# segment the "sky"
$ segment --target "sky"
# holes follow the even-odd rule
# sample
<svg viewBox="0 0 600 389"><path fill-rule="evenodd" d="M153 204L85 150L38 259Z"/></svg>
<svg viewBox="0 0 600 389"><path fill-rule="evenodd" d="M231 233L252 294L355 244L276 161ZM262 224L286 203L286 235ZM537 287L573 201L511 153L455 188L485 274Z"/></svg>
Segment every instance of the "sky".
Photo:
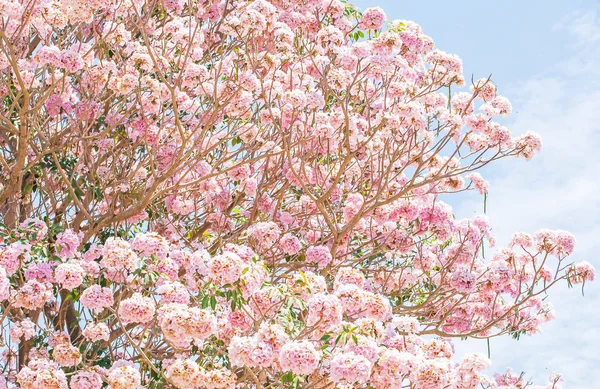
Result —
<svg viewBox="0 0 600 389"><path fill-rule="evenodd" d="M414 21L421 25L425 33L433 38L438 49L456 54L463 59L465 79L486 77L491 74L500 94L509 98L513 106L513 115L504 122L516 136L529 130L541 134L544 143L541 154L528 163L521 159L502 160L480 172L492 184L487 203L487 213L500 248L507 243L513 232L522 231L532 233L541 228L562 229L572 232L577 237L577 247L572 257L573 261L589 260L596 268L599 276L597 282L586 284L584 297L580 288L569 289L566 285L560 285L550 292L548 300L553 303L557 316L555 320L544 325L542 334L523 337L518 341L509 337L491 339L492 372L503 372L508 365L516 372L523 372L537 384L545 384L551 372L562 374L565 388L600 389L600 64L600 0L566 0L442 1L356 0L351 1L362 10L376 6L383 8L390 20L401 19ZM474 193L451 203L458 219L482 213L482 198ZM487 354L487 342L470 340L455 343L457 354L473 351Z"/></svg>

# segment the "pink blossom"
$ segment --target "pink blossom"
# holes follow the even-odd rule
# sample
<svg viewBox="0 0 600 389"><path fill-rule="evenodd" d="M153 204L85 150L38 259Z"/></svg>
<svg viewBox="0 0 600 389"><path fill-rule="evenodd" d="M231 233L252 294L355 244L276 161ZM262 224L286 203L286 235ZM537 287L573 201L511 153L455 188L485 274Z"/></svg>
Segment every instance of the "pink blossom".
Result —
<svg viewBox="0 0 600 389"><path fill-rule="evenodd" d="M267 367L272 364L276 356L271 345L268 343L260 341L253 337L242 337L234 336L231 340L228 350L230 359L233 364L237 366L262 367Z"/></svg>
<svg viewBox="0 0 600 389"><path fill-rule="evenodd" d="M28 261L30 257L30 253L31 245L19 242L15 242L5 247L0 248L0 266L3 267L6 272L9 276L15 273L22 265L24 263Z"/></svg>
<svg viewBox="0 0 600 389"><path fill-rule="evenodd" d="M367 30L379 30L385 24L386 16L385 12L381 8L377 7L373 7L371 8L367 8L363 13L362 17L360 21L360 28Z"/></svg>
<svg viewBox="0 0 600 389"><path fill-rule="evenodd" d="M334 289L337 289L338 286L342 284L352 284L357 286L361 288L364 288L366 284L366 280L364 275L359 269L348 267L339 268L335 278L334 285Z"/></svg>
<svg viewBox="0 0 600 389"><path fill-rule="evenodd" d="M46 283L41 283L35 280L28 280L17 292L14 305L16 307L21 307L30 310L35 310L41 308L53 299L53 294L50 285Z"/></svg>
<svg viewBox="0 0 600 389"><path fill-rule="evenodd" d="M485 180L482 177L479 173L472 173L466 177L470 179L473 184L474 188L478 190L481 195L488 193L489 189L489 183Z"/></svg>
<svg viewBox="0 0 600 389"><path fill-rule="evenodd" d="M464 369L472 371L482 371L488 368L491 364L490 360L481 354L477 353L471 353L464 356L460 365L461 369Z"/></svg>
<svg viewBox="0 0 600 389"><path fill-rule="evenodd" d="M376 366L373 370L373 374L371 379L371 383L375 388L380 389L395 387L401 387L405 378L408 378L410 372L414 370L419 364L418 358L411 354L406 352L401 352L394 349L388 349L383 352Z"/></svg>
<svg viewBox="0 0 600 389"><path fill-rule="evenodd" d="M575 264L570 268L568 273L570 281L575 284L582 283L588 281L593 281L595 278L595 270L593 266L587 261L583 261Z"/></svg>
<svg viewBox="0 0 600 389"><path fill-rule="evenodd" d="M386 296L379 294L368 292L363 293L363 310L360 316L373 318L379 320L386 320L390 318L392 310L389 300Z"/></svg>
<svg viewBox="0 0 600 389"><path fill-rule="evenodd" d="M560 255L568 255L572 254L575 248L576 241L574 236L570 233L566 231L558 230L560 231L556 231L556 239L555 237L556 246L555 251Z"/></svg>
<svg viewBox="0 0 600 389"><path fill-rule="evenodd" d="M57 266L55 270L55 277L57 282L61 284L63 288L70 291L76 288L81 285L84 279L85 272L83 268L76 262L71 262L69 263L63 263Z"/></svg>
<svg viewBox="0 0 600 389"><path fill-rule="evenodd" d="M330 371L332 380L337 383L344 383L351 384L353 383L364 384L370 379L372 363L362 355L358 355L352 352L335 355L337 356L332 357Z"/></svg>
<svg viewBox="0 0 600 389"><path fill-rule="evenodd" d="M515 233L512 238L510 244L511 247L516 246L520 246L527 249L533 246L533 237L527 233L519 232L520 233Z"/></svg>
<svg viewBox="0 0 600 389"><path fill-rule="evenodd" d="M208 389L235 389L236 385L236 375L229 370L224 368L215 368L210 370L201 372L202 379L200 380L206 385Z"/></svg>
<svg viewBox="0 0 600 389"><path fill-rule="evenodd" d="M355 340L353 339L345 344L344 349L345 352L350 352L364 357L372 363L376 362L379 358L380 348L377 341L371 337L358 335Z"/></svg>
<svg viewBox="0 0 600 389"><path fill-rule="evenodd" d="M190 359L177 359L172 363L170 363L166 369L165 373L171 383L172 383L178 388L182 389L194 387L200 378L200 367L196 362Z"/></svg>
<svg viewBox="0 0 600 389"><path fill-rule="evenodd" d="M45 262L40 263L36 263L30 264L27 268L24 273L26 280L34 279L40 282L49 282L53 283L56 282L54 275L54 264Z"/></svg>
<svg viewBox="0 0 600 389"><path fill-rule="evenodd" d="M173 303L188 304L190 301L190 296L189 292L183 284L174 282L165 282L160 286L156 289L156 293L162 296L160 301L164 304Z"/></svg>
<svg viewBox="0 0 600 389"><path fill-rule="evenodd" d="M83 306L89 309L97 311L101 311L107 307L111 307L114 303L113 294L109 287L102 287L99 285L92 285L83 291L80 297L80 301Z"/></svg>
<svg viewBox="0 0 600 389"><path fill-rule="evenodd" d="M82 358L81 354L79 351L79 349L70 344L65 342L66 343L61 343L55 346L53 349L52 357L58 364L64 367L72 367L76 366L81 362Z"/></svg>
<svg viewBox="0 0 600 389"><path fill-rule="evenodd" d="M542 142L541 137L537 134L532 132L528 132L515 140L515 146L519 151L519 155L524 157L526 160L530 160L534 154L540 151L542 146Z"/></svg>
<svg viewBox="0 0 600 389"><path fill-rule="evenodd" d="M82 331L82 335L93 342L103 340L108 342L110 338L110 330L105 323L88 323L84 330Z"/></svg>
<svg viewBox="0 0 600 389"><path fill-rule="evenodd" d="M332 49L342 45L344 42L344 35L337 27L330 25L318 31L316 38L320 45L325 48Z"/></svg>
<svg viewBox="0 0 600 389"><path fill-rule="evenodd" d="M281 349L281 347L289 341L289 336L285 332L284 328L278 324L272 324L263 322L260 326L256 334L257 341L266 343L270 345L274 353L277 355Z"/></svg>
<svg viewBox="0 0 600 389"><path fill-rule="evenodd" d="M312 343L307 341L292 341L283 346L279 354L279 361L283 371L290 371L295 374L302 375L310 374L316 370L319 364L321 357L319 352L317 351Z"/></svg>
<svg viewBox="0 0 600 389"><path fill-rule="evenodd" d="M11 287L9 278L7 276L5 269L2 267L0 267L0 302L2 302L6 300L10 297L11 291Z"/></svg>
<svg viewBox="0 0 600 389"><path fill-rule="evenodd" d="M483 99L487 102L493 100L496 95L497 88L492 82L487 79L478 79L474 84L473 89L478 91Z"/></svg>
<svg viewBox="0 0 600 389"><path fill-rule="evenodd" d="M356 316L360 314L364 314L365 310L366 310L365 305L367 297L365 291L359 287L353 284L341 284L336 288L335 295L338 297L346 315L351 316Z"/></svg>
<svg viewBox="0 0 600 389"><path fill-rule="evenodd" d="M119 360L113 364L113 365L108 371L106 375L107 382L108 382L112 389L142 389L141 380L141 375L139 371L132 362L124 360Z"/></svg>
<svg viewBox="0 0 600 389"><path fill-rule="evenodd" d="M326 329L335 326L341 322L343 313L343 308L338 298L334 295L323 293L319 293L312 296L308 302L308 308L309 312L306 322L307 326L316 326L319 328Z"/></svg>
<svg viewBox="0 0 600 389"><path fill-rule="evenodd" d="M102 380L101 376L97 373L92 371L80 371L71 378L70 385L70 389L102 389Z"/></svg>
<svg viewBox="0 0 600 389"><path fill-rule="evenodd" d="M320 269L324 268L331 262L333 258L329 249L327 246L312 246L307 249L306 254L306 262L313 262L317 264Z"/></svg>
<svg viewBox="0 0 600 389"><path fill-rule="evenodd" d="M454 273L452 277L452 285L458 292L467 294L473 292L476 287L476 279L475 275L470 272L464 271L460 271Z"/></svg>
<svg viewBox="0 0 600 389"><path fill-rule="evenodd" d="M44 238L48 232L48 228L45 222L39 219L35 218L28 218L21 223L19 227L29 233L34 233L34 242L38 241Z"/></svg>
<svg viewBox="0 0 600 389"><path fill-rule="evenodd" d="M279 246L283 252L289 255L294 255L299 252L302 246L301 245L300 240L296 237L288 233L281 238L279 242Z"/></svg>
<svg viewBox="0 0 600 389"><path fill-rule="evenodd" d="M201 341L216 333L217 327L217 321L215 316L209 310L197 308L190 308L185 304L171 303L165 305L158 310L158 323L166 340L178 348L186 348L190 346L193 341L201 345Z"/></svg>
<svg viewBox="0 0 600 389"><path fill-rule="evenodd" d="M128 274L136 269L139 259L137 255L131 250L129 243L121 239L111 237L107 239L102 249L102 259L100 262L100 266L106 270L105 277L114 282L124 282Z"/></svg>
<svg viewBox="0 0 600 389"><path fill-rule="evenodd" d="M35 325L29 318L14 324L10 329L11 340L16 343L20 343L22 337L26 341L32 338L35 334Z"/></svg>
<svg viewBox="0 0 600 389"><path fill-rule="evenodd" d="M74 258L76 254L81 243L81 235L77 233L70 229L67 229L57 235L56 242L58 249L58 254L62 259Z"/></svg>
<svg viewBox="0 0 600 389"><path fill-rule="evenodd" d="M135 293L132 297L125 299L119 303L118 314L122 321L126 323L147 323L153 319L155 312L155 304L151 297L144 297L139 293Z"/></svg>
<svg viewBox="0 0 600 389"><path fill-rule="evenodd" d="M31 359L27 366L22 368L17 375L16 378L21 388L30 389L40 389L44 388L61 389L68 389L68 382L65 374L55 363L45 359ZM52 382L52 387L47 385Z"/></svg>
<svg viewBox="0 0 600 389"><path fill-rule="evenodd" d="M429 360L424 360L420 366L416 373L416 383L420 388L427 389L436 389L445 386L449 380L449 363L442 359L433 359Z"/></svg>
<svg viewBox="0 0 600 389"><path fill-rule="evenodd" d="M166 257L169 251L169 242L163 237L155 233L150 232L146 233L137 234L131 242L131 248L135 251L142 256L149 257L154 254L158 258L162 259Z"/></svg>
<svg viewBox="0 0 600 389"><path fill-rule="evenodd" d="M228 284L232 284L240 278L243 265L241 258L237 254L227 251L222 254L214 256L208 263L209 271L209 276L220 286Z"/></svg>
<svg viewBox="0 0 600 389"><path fill-rule="evenodd" d="M247 229L247 233L249 237L253 239L257 247L264 250L272 247L281 234L279 227L275 223L271 222L260 222L252 225Z"/></svg>

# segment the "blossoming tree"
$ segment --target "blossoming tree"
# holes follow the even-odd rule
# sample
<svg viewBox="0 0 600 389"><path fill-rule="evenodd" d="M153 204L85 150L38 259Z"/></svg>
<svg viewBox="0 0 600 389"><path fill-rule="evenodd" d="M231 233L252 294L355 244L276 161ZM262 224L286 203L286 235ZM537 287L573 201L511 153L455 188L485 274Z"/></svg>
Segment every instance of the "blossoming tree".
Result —
<svg viewBox="0 0 600 389"><path fill-rule="evenodd" d="M511 113L511 105L488 79L464 81L460 58L434 49L433 41L413 21L388 21L380 8L369 8L363 13L339 0L0 0L0 312L1 388L53 389L146 388L457 388L523 388L522 378L509 372L491 379L482 374L489 362L481 354L453 356L452 339L533 334L554 315L543 299L547 290L558 283L578 284L594 278L594 269L587 263L573 264L567 259L574 249L574 237L563 230L515 234L509 245L485 259L483 244L494 245L486 217L457 220L444 197L471 189L485 195L489 187L477 170L503 157L531 158L541 147L540 138L531 132L516 138L494 118ZM557 388L557 377L546 388Z"/></svg>

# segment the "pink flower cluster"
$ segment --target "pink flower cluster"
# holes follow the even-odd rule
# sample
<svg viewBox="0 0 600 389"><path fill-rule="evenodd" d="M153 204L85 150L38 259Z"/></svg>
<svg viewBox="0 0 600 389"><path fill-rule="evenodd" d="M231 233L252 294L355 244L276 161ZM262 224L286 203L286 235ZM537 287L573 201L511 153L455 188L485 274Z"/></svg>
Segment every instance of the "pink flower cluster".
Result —
<svg viewBox="0 0 600 389"><path fill-rule="evenodd" d="M306 251L306 261L309 262L316 263L319 269L325 268L329 264L330 264L333 259L330 251L328 247L324 246L310 246Z"/></svg>
<svg viewBox="0 0 600 389"><path fill-rule="evenodd" d="M312 343L307 341L292 341L283 346L279 354L279 360L282 371L292 371L294 374L305 375L313 373L318 368L321 357L320 354Z"/></svg>
<svg viewBox="0 0 600 389"><path fill-rule="evenodd" d="M81 234L77 234L72 230L68 229L63 232L59 233L56 238L56 245L58 248L58 253L61 258L74 258L76 253L78 252L79 246L81 242Z"/></svg>
<svg viewBox="0 0 600 389"><path fill-rule="evenodd" d="M385 23L386 19L386 14L381 8L377 7L372 7L374 8L369 8L364 11L361 19L359 24L360 28L367 30L378 30L382 28Z"/></svg>
<svg viewBox="0 0 600 389"><path fill-rule="evenodd" d="M114 302L113 296L113 292L107 287L102 287L99 285L92 285L84 290L80 297L80 301L83 306L89 309L97 311L101 311L105 308L113 306Z"/></svg>
<svg viewBox="0 0 600 389"><path fill-rule="evenodd" d="M141 293L136 293L130 297L121 301L118 310L118 314L121 320L126 323L147 323L153 319L156 310L154 301L149 297L144 297Z"/></svg>

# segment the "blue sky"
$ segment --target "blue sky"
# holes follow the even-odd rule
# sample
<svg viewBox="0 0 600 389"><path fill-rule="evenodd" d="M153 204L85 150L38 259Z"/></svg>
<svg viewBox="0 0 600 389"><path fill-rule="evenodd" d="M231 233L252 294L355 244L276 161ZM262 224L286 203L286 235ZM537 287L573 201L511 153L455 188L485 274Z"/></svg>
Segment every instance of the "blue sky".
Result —
<svg viewBox="0 0 600 389"><path fill-rule="evenodd" d="M505 123L516 135L531 130L539 133L545 142L541 153L529 163L519 159L502 161L481 172L492 185L488 201L488 214L500 248L517 231L533 232L540 228L567 229L576 235L578 245L573 257L574 261L586 260L594 264L600 276L600 1L568 0L443 1L353 0L361 10L378 5L385 10L389 19L406 19L418 22L441 50L459 55L463 60L465 79L487 77L490 73L501 94L509 98L513 105L513 115ZM586 285L584 298L580 290L559 286L549 296L557 313L557 319L545 325L543 333L518 340L499 338L491 339L492 371L503 371L508 365L518 372L522 371L537 384L545 384L550 373L554 371L563 374L565 388L600 389L600 277L596 282ZM457 218L469 217L482 211L482 199L474 194L452 202ZM488 352L485 341L469 341L456 343L458 354L470 351Z"/></svg>

